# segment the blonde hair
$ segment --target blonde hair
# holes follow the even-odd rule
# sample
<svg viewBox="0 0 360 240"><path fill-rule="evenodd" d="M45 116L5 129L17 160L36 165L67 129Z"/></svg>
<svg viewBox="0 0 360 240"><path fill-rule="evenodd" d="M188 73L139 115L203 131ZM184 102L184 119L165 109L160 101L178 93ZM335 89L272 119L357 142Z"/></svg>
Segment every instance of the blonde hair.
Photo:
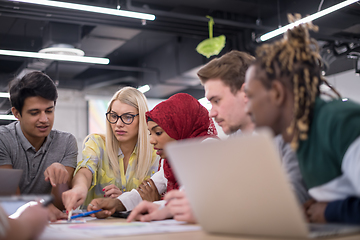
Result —
<svg viewBox="0 0 360 240"><path fill-rule="evenodd" d="M308 28L317 31L317 26L312 25L312 23L301 24L287 31L283 39L270 44L265 44L258 48L256 52L256 60L254 65L259 69L255 71L265 87L270 88L272 80L280 80L288 87L292 88L294 95L294 108L293 119L286 131L290 134L295 134L290 144L295 151L298 147L298 140L307 140L311 116L316 97L320 96L320 84L324 83L330 87L334 93L340 97L340 94L332 87L328 83L321 75L322 60L320 56L318 46L315 40L309 37ZM298 13L294 16L288 15L289 22L293 22L302 18ZM261 69L265 75L260 73Z"/></svg>
<svg viewBox="0 0 360 240"><path fill-rule="evenodd" d="M134 107L138 110L139 116L139 127L137 145L137 151L136 153L137 157L135 165L136 169L135 176L138 180L143 181L147 174L147 173L151 166L152 160L152 153L153 149L150 142L145 114L148 110L148 107L146 97L141 92L136 89L132 87L124 87L115 93L110 102L108 107L107 112L111 111L112 105L114 101L118 100L123 103ZM107 152L109 159L110 168L113 172L115 176L120 176L120 168L118 160L119 143L114 134L112 130L111 125L107 120L106 123L106 146Z"/></svg>

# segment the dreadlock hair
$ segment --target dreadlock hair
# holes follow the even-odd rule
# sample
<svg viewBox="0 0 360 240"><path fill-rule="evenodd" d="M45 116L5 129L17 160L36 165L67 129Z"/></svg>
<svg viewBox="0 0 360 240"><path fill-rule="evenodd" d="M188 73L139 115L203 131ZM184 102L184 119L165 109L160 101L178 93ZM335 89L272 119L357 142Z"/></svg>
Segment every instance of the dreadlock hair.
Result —
<svg viewBox="0 0 360 240"><path fill-rule="evenodd" d="M307 140L311 116L316 97L320 96L320 86L323 82L330 87L334 93L340 97L340 94L323 78L321 73L322 61L317 43L314 39L310 38L308 29L316 31L319 29L311 23L305 23L297 26L289 30L284 34L284 38L271 44L265 44L259 47L256 51L256 60L254 64L257 69L256 73L266 88L270 88L272 80L280 80L285 86L293 89L294 97L294 106L293 119L290 125L287 129L288 134L294 134L291 142L291 146L295 151L298 147L298 140ZM302 18L298 13L294 16L288 15L289 22L293 22ZM257 74L260 70L263 74Z"/></svg>

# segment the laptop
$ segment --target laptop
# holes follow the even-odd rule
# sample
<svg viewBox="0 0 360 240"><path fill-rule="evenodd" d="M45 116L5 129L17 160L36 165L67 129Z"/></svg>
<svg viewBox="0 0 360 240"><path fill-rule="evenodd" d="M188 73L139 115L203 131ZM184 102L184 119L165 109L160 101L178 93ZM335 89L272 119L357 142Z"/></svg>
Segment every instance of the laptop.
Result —
<svg viewBox="0 0 360 240"><path fill-rule="evenodd" d="M0 196L0 205L10 218L16 218L29 206L38 204L38 201L43 206L45 207L52 203L54 198L52 195L46 195L37 194L33 195L20 195L4 196Z"/></svg>
<svg viewBox="0 0 360 240"><path fill-rule="evenodd" d="M262 131L255 135L244 135L220 141L211 141L187 140L170 143L166 146L165 150L173 170L177 178L184 187L195 215L199 223L206 232L213 233L252 236L281 237L303 238L360 232L360 226L353 226L333 224L309 224L305 222L305 217L292 189L282 166L279 155L274 144L273 138L269 131Z"/></svg>
<svg viewBox="0 0 360 240"><path fill-rule="evenodd" d="M22 176L22 170L20 169L6 169L0 168L0 181L1 185L0 190L0 196L15 195L20 181L20 180Z"/></svg>

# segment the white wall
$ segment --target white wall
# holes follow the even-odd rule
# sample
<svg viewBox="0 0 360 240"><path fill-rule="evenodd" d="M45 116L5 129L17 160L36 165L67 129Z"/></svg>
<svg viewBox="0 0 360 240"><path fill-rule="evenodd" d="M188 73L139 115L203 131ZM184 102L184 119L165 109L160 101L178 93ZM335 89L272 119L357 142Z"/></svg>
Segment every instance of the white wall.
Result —
<svg viewBox="0 0 360 240"><path fill-rule="evenodd" d="M360 103L360 77L355 74L355 70L351 70L337 74L332 75L326 78L331 85L344 97L348 98L359 103Z"/></svg>
<svg viewBox="0 0 360 240"><path fill-rule="evenodd" d="M81 149L83 139L87 136L87 110L85 96L82 92L74 90L68 90L58 89L59 96L56 104L55 113L54 129L56 129L72 133L76 137L78 144L79 150ZM79 151L78 160L81 158L81 151Z"/></svg>

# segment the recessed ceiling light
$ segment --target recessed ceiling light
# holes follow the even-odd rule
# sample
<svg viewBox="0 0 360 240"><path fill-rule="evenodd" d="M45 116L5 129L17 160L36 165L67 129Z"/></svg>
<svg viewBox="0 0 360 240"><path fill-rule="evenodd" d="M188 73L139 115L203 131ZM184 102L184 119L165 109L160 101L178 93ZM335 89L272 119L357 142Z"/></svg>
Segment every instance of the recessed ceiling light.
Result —
<svg viewBox="0 0 360 240"><path fill-rule="evenodd" d="M71 56L84 56L85 54L83 50L75 48L73 46L66 44L56 44L52 46L47 48L45 48L40 50L39 53L54 54L66 55Z"/></svg>

